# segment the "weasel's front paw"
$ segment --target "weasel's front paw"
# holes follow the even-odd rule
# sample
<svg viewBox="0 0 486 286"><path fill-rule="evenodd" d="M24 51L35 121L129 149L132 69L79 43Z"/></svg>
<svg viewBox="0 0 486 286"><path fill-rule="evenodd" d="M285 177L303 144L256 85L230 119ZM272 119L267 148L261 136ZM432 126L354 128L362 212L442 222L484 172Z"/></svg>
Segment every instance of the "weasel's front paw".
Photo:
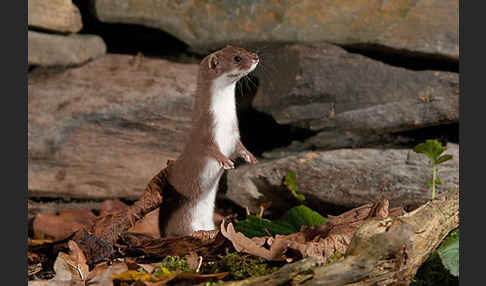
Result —
<svg viewBox="0 0 486 286"><path fill-rule="evenodd" d="M239 152L240 157L244 159L247 162L251 164L253 164L257 163L257 160L254 155L247 150L243 150Z"/></svg>
<svg viewBox="0 0 486 286"><path fill-rule="evenodd" d="M219 230L200 230L192 233L191 236L197 238L201 240L206 240L213 239L216 237L219 232Z"/></svg>
<svg viewBox="0 0 486 286"><path fill-rule="evenodd" d="M234 164L230 159L226 158L220 158L222 159L218 159L218 161L221 167L223 167L225 169L232 169L234 168Z"/></svg>

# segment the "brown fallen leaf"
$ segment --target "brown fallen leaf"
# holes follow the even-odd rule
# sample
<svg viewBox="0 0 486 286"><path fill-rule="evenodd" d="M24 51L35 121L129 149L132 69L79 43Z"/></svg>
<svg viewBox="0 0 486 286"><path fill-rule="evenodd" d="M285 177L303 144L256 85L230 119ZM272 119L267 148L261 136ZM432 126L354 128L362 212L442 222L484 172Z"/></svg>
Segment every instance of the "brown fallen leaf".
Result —
<svg viewBox="0 0 486 286"><path fill-rule="evenodd" d="M45 244L52 243L55 241L51 239L32 239L28 238L28 246L37 246Z"/></svg>
<svg viewBox="0 0 486 286"><path fill-rule="evenodd" d="M71 240L68 243L68 244L70 251L70 256L74 265L78 271L82 280L86 280L89 272L89 268L87 264L87 260L83 252L79 247L75 241Z"/></svg>
<svg viewBox="0 0 486 286"><path fill-rule="evenodd" d="M114 251L112 245L100 239L91 233L87 231L83 228L76 232L72 238L78 245L83 251L88 261L89 266L104 260L112 255Z"/></svg>
<svg viewBox="0 0 486 286"><path fill-rule="evenodd" d="M59 211L59 217L68 220L74 221L80 224L89 229L94 223L96 219L96 215L91 211L87 209L73 208L64 208Z"/></svg>
<svg viewBox="0 0 486 286"><path fill-rule="evenodd" d="M113 285L113 280L112 276L117 275L124 272L128 270L128 267L125 262L118 261L114 261L110 266L105 262L99 263L92 269L88 275L88 279L87 284L90 285Z"/></svg>
<svg viewBox="0 0 486 286"><path fill-rule="evenodd" d="M199 280L211 278L222 279L228 275L230 273L226 272L217 273L205 274L201 274L195 273L185 272L179 274L174 278L177 280Z"/></svg>
<svg viewBox="0 0 486 286"><path fill-rule="evenodd" d="M119 200L104 200L100 205L100 216L103 216L109 213L124 211L128 210L129 206Z"/></svg>
<svg viewBox="0 0 486 286"><path fill-rule="evenodd" d="M403 208L396 208L389 210L389 202L386 198L375 203L371 203L360 206L344 213L338 216L328 216L328 220L325 225L314 227L306 226L302 227L301 232L285 236L280 236L280 239L287 239L289 244L289 249L297 250L304 258L311 256L316 258L320 264L324 262L337 253L345 253L356 231L368 218L383 219L389 216L395 217L404 214Z"/></svg>
<svg viewBox="0 0 486 286"><path fill-rule="evenodd" d="M217 273L207 274L201 274L189 272L168 272L166 277L156 277L150 274L144 273L134 270L128 270L118 275L114 275L111 277L115 280L128 281L137 281L137 285L141 285L154 286L164 285L170 281L191 280L195 280L218 279L222 279L228 275L228 272Z"/></svg>
<svg viewBox="0 0 486 286"><path fill-rule="evenodd" d="M93 285L108 286L112 286L114 285L112 275L113 277L113 272L108 269L94 276L90 279L89 280L87 285Z"/></svg>
<svg viewBox="0 0 486 286"><path fill-rule="evenodd" d="M127 232L127 230L134 226L136 222L152 211L159 207L163 203L170 206L170 197L180 197L180 195L167 181L167 175L168 171L165 167L156 175L151 179L141 196L134 204L129 206L125 209L121 209L116 212L110 212L104 215L98 217L94 225L90 231L97 237L106 242L112 245L119 239L120 235Z"/></svg>
<svg viewBox="0 0 486 286"><path fill-rule="evenodd" d="M221 230L222 234L232 242L235 249L239 252L243 252L262 257L268 260L278 260L284 258L286 253L287 249L292 249L297 251L302 258L309 257L315 257L319 263L323 263L337 253L345 253L356 231L364 222L367 218L383 219L390 215L394 217L404 214L403 208L395 208L389 211L389 203L386 198L376 203L369 203L346 212L338 216L328 216L327 224L319 226L302 226L300 232L288 235L280 235L255 238L250 239L243 234L235 232L233 224L229 223L226 229L222 223ZM264 247L265 242L270 246L270 250Z"/></svg>
<svg viewBox="0 0 486 286"><path fill-rule="evenodd" d="M155 238L157 238L161 237L160 229L159 224L159 219L160 209L158 208L144 216L144 218L136 222L134 226L127 230L128 232L141 233L147 234Z"/></svg>
<svg viewBox="0 0 486 286"><path fill-rule="evenodd" d="M87 280L89 272L89 268L86 262L86 258L85 256L75 241L69 240L68 245L70 252L69 254L60 251L54 265L54 269L56 274L55 280L68 281L66 280L83 281Z"/></svg>
<svg viewBox="0 0 486 286"><path fill-rule="evenodd" d="M243 252L257 256L262 257L268 260L281 261L287 260L284 254L288 247L288 243L283 239L274 240L269 250L262 246L261 241L255 241L247 237L243 234L239 232L236 232L232 223L229 223L226 228L223 221L221 225L221 232L224 237L231 241L234 247L237 252Z"/></svg>
<svg viewBox="0 0 486 286"><path fill-rule="evenodd" d="M28 276L30 276L34 275L39 272L43 269L42 264L43 263L39 263L35 264L29 264L28 267Z"/></svg>
<svg viewBox="0 0 486 286"><path fill-rule="evenodd" d="M140 272L136 270L128 270L126 271L116 275L113 275L112 278L116 280L129 281L135 281L140 279L144 281L149 281L153 279L152 276L152 275L145 273Z"/></svg>
<svg viewBox="0 0 486 286"><path fill-rule="evenodd" d="M186 262L191 270L195 270L198 269L200 259L199 258L196 252L190 252L189 254L185 256L185 258Z"/></svg>
<svg viewBox="0 0 486 286"><path fill-rule="evenodd" d="M147 255L154 255L162 257L169 256L184 256L192 252L196 252L198 255L206 258L217 257L225 248L230 246L232 244L218 231L214 233L199 234L199 237L192 236L174 237L164 237L156 239L144 234L127 232L121 235L122 242L128 246L125 250L128 253L143 253Z"/></svg>
<svg viewBox="0 0 486 286"><path fill-rule="evenodd" d="M389 213L389 201L386 199L382 199L382 200L374 204L371 209L369 213L368 217L373 217L384 218L388 217Z"/></svg>
<svg viewBox="0 0 486 286"><path fill-rule="evenodd" d="M48 214L38 214L35 218L33 222L33 227L34 239L46 239L61 240L67 238L75 232L82 228L82 224L71 220L60 217L56 215Z"/></svg>
<svg viewBox="0 0 486 286"><path fill-rule="evenodd" d="M28 264L31 265L29 264L34 264L38 263L39 259L39 255L30 251L29 249L28 251Z"/></svg>

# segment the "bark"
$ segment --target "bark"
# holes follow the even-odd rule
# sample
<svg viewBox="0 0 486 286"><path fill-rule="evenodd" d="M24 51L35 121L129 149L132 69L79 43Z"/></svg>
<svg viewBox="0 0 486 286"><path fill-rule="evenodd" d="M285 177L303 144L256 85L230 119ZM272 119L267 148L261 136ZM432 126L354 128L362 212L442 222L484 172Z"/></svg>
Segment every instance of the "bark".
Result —
<svg viewBox="0 0 486 286"><path fill-rule="evenodd" d="M312 258L305 259L295 263L286 265L273 274L241 281L225 283L224 285L296 285L349 285L357 286L368 285L408 285L420 266L451 230L459 226L459 191L453 191L444 194L411 212L399 217L382 219L372 218L366 221L357 231L343 259L333 263L316 267L316 260Z"/></svg>

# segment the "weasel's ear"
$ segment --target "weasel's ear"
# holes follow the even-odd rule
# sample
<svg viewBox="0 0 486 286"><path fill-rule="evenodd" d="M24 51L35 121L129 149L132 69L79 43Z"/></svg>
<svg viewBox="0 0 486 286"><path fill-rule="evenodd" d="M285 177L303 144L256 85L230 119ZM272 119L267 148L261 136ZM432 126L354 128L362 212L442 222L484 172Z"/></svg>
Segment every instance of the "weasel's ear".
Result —
<svg viewBox="0 0 486 286"><path fill-rule="evenodd" d="M209 65L209 69L211 70L215 70L219 62L218 63L218 58L216 54L212 54L209 59L208 63Z"/></svg>

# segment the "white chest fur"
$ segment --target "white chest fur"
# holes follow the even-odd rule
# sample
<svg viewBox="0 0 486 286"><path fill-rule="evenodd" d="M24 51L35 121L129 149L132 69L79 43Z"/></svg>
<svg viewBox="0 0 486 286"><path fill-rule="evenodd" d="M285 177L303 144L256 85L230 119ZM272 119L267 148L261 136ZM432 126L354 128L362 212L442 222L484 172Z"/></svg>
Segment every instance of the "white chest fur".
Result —
<svg viewBox="0 0 486 286"><path fill-rule="evenodd" d="M226 156L230 156L234 151L239 135L235 126L237 126L237 120L235 100L235 82L222 88L216 84L213 88L213 95L211 101L211 108L214 120L214 134L215 140L221 152Z"/></svg>
<svg viewBox="0 0 486 286"><path fill-rule="evenodd" d="M228 157L234 152L239 135L235 127L237 123L236 107L235 102L235 83L223 87L216 82L213 88L213 92L211 100L211 109L214 120L213 124L214 136L216 143L222 153ZM210 158L201 173L201 189L205 190L200 199L192 210L192 216L191 227L193 231L200 230L211 230L216 228L213 222L214 203L219 181L224 170L215 159Z"/></svg>

